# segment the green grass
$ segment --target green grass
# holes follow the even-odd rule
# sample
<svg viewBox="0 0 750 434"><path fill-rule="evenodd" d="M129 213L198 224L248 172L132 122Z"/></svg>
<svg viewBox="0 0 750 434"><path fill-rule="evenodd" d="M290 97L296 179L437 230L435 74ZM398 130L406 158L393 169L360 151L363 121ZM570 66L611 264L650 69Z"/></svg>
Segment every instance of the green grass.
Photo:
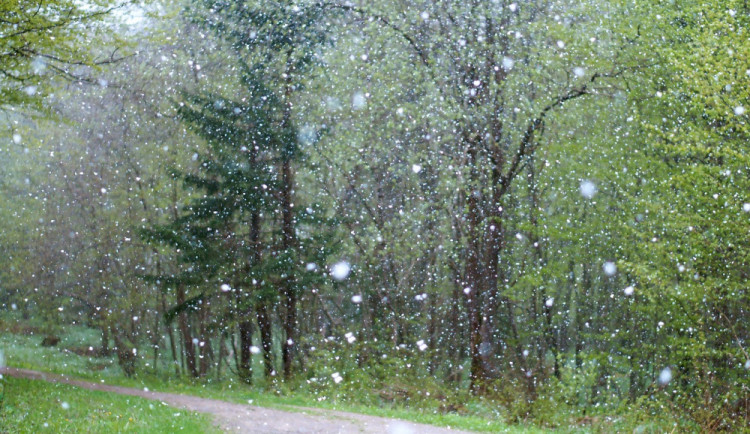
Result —
<svg viewBox="0 0 750 434"><path fill-rule="evenodd" d="M81 327L70 327L57 347L40 347L42 337L4 333L0 335L0 351L4 354L7 366L68 375L76 378L115 385L142 388L146 387L150 390L186 394L240 403L247 403L291 411L303 411L302 407L312 407L345 411L384 417L395 418L422 423L476 431L493 432L525 432L536 431L529 427L511 427L498 417L486 417L474 415L443 414L435 410L408 408L395 405L374 406L357 404L338 398L334 390L324 398L310 393L289 391L272 385L248 386L238 381L233 381L230 376L220 381L214 378L196 380L165 374L166 370L161 370L158 376L147 368L142 368L134 378L125 378L114 357L103 358L82 356L61 350L65 348L95 346L99 344L99 338L95 331Z"/></svg>
<svg viewBox="0 0 750 434"><path fill-rule="evenodd" d="M105 379L122 377L123 373L114 358L97 358L81 356L60 350L65 348L85 346L86 342L82 337L81 330L71 335L65 335L57 347L42 347L40 343L43 337L11 334L3 333L0 337L0 350L4 354L6 363L10 366L56 373L91 379Z"/></svg>
<svg viewBox="0 0 750 434"><path fill-rule="evenodd" d="M4 401L0 410L0 432L15 433L96 433L119 432L157 433L174 432L197 433L221 432L213 426L209 416L176 409L156 401L104 392L92 391L64 384L48 383L44 381L9 378L4 378Z"/></svg>
<svg viewBox="0 0 750 434"><path fill-rule="evenodd" d="M82 356L60 350L65 348L97 346L100 338L95 331L82 327L72 327L67 329L58 347L46 348L39 346L43 336L32 336L4 333L0 335L0 350L9 366L69 375L76 378L116 385L140 388L146 387L150 390L187 394L239 403L247 403L291 411L302 411L301 407L312 407L338 410L384 417L401 419L415 422L481 432L592 432L623 431L655 432L668 431L672 428L668 422L648 417L603 417L591 418L593 425L581 426L571 417L558 414L563 427L555 430L543 429L530 423L509 425L497 403L476 399L464 403L468 414L444 413L439 410L439 403L427 401L413 402L408 406L377 400L377 392L362 388L351 387L347 390L335 386L319 391L308 389L289 390L282 384L267 384L259 382L251 388L225 373L220 381L214 377L198 380L174 376L169 369L162 366L158 375L143 364L134 378L125 378L114 357L102 358Z"/></svg>

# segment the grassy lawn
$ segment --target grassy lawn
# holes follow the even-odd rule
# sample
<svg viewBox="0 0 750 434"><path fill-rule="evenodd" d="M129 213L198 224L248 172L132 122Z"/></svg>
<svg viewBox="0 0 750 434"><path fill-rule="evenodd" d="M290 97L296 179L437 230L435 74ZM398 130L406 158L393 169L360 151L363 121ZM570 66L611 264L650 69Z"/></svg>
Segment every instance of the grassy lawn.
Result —
<svg viewBox="0 0 750 434"><path fill-rule="evenodd" d="M160 403L156 401L104 392L92 391L72 386L41 381L12 378L4 378L4 401L0 411L0 432L15 433L96 433L119 432L158 433L172 432L203 433L221 432L213 426L209 416L176 409Z"/></svg>

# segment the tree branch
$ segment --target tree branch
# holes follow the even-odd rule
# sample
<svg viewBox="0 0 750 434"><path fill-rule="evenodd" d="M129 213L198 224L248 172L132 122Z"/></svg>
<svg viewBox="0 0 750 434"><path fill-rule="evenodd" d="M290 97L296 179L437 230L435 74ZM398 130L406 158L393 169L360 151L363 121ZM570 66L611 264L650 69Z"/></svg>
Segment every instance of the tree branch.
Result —
<svg viewBox="0 0 750 434"><path fill-rule="evenodd" d="M392 23L390 19L382 15L368 11L362 8L351 5L326 2L319 2L318 5L321 9L329 8L330 9L337 9L354 12L360 15L370 17L381 23L395 32L405 40L409 44L419 57L422 64L429 66L429 57L423 47L422 48L414 37L398 26Z"/></svg>
<svg viewBox="0 0 750 434"><path fill-rule="evenodd" d="M545 119L552 110L562 105L566 102L590 93L590 86L596 82L599 78L611 78L619 76L626 70L624 69L618 71L614 71L607 73L596 73L592 75L588 82L577 88L570 90L566 93L557 97L553 101L543 108L539 114L529 122L529 123L516 153L506 174L501 177L500 181L501 185L500 196L503 196L509 188L511 182L520 171L522 162L525 157L533 153L535 146L535 134L543 129Z"/></svg>

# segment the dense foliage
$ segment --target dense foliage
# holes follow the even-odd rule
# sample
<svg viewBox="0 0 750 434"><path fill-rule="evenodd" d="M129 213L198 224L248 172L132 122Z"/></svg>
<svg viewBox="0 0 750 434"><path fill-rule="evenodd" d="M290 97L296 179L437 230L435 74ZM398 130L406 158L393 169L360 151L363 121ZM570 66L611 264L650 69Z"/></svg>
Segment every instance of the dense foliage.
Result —
<svg viewBox="0 0 750 434"><path fill-rule="evenodd" d="M158 3L137 24L144 34L122 33L137 53L97 73L98 80L65 81L33 70L41 53L69 52L64 64L93 65L108 44L91 48L64 38L39 40L33 54L8 58L19 40L1 35L0 70L13 73L1 104L14 110L0 183L3 306L26 317L45 316L49 335L73 322L100 330L102 355L114 351L126 375L145 369L195 377L225 376L256 385L295 388L319 394L355 395L368 388L372 402L441 400L445 412L462 412L468 395L485 397L508 418L555 425L626 412L636 420L665 413L684 429L741 429L748 424L748 294L750 210L747 112L750 107L749 10L744 1L528 1L379 1L361 2L196 0ZM49 119L31 119L15 112L28 107L29 86L42 80L59 85L54 99L37 105L50 112ZM82 32L88 21L69 8Z"/></svg>

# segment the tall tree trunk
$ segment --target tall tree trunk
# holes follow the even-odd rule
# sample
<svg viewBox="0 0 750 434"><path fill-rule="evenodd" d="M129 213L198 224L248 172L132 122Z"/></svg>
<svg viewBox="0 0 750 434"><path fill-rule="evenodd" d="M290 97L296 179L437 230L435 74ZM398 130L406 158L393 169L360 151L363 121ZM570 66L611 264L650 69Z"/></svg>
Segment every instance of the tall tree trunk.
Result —
<svg viewBox="0 0 750 434"><path fill-rule="evenodd" d="M484 365L480 351L482 321L480 303L482 298L483 288L482 274L480 269L481 253L481 243L480 226L481 218L480 203L481 193L478 185L477 174L475 168L477 150L474 142L470 140L469 145L469 163L472 171L467 200L467 248L464 278L467 310L469 323L469 351L471 363L470 368L470 391L475 394L481 393L485 379Z"/></svg>
<svg viewBox="0 0 750 434"><path fill-rule="evenodd" d="M296 134L288 134L292 142L284 144L281 169L282 175L281 207L282 215L282 246L290 262L284 274L283 284L283 291L285 314L283 325L286 340L282 344L282 356L284 379L290 379L292 372L292 366L297 347L297 291L295 279L296 257L295 253L296 239L294 217L294 171L291 164L297 152ZM293 132L292 117L292 99L293 87L292 76L295 72L291 48L287 53L284 94L284 109L281 128L287 132Z"/></svg>
<svg viewBox="0 0 750 434"><path fill-rule="evenodd" d="M207 327L207 322L210 317L210 310L209 306L205 305L201 307L199 318L200 318L199 333L200 338L199 349L199 376L204 377L209 373L214 358L213 349Z"/></svg>
<svg viewBox="0 0 750 434"><path fill-rule="evenodd" d="M182 337L183 347L183 352L186 364L186 368L190 375L197 378L199 375L198 368L196 362L196 354L192 335L186 313L183 312L178 315L178 326ZM176 300L179 305L183 304L186 300L185 290L182 284L177 284L177 291Z"/></svg>
<svg viewBox="0 0 750 434"><path fill-rule="evenodd" d="M219 338L218 342L219 348L219 352L216 367L216 376L217 380L221 380L221 374L222 364L224 360L225 354L225 347L224 342L226 338L225 332L221 332Z"/></svg>
<svg viewBox="0 0 750 434"><path fill-rule="evenodd" d="M160 328L160 315L156 315L154 318L154 326L151 332L151 340L153 351L153 367L154 373L158 373L158 364L160 345L161 341ZM156 309L157 313L159 308L157 304Z"/></svg>
<svg viewBox="0 0 750 434"><path fill-rule="evenodd" d="M101 353L103 356L107 356L110 354L109 341L110 339L109 328L108 324L101 327Z"/></svg>
<svg viewBox="0 0 750 434"><path fill-rule="evenodd" d="M268 310L267 302L259 302L257 308L258 322L260 331L261 341L263 352L265 371L267 378L271 378L274 372L273 361L273 356L272 325Z"/></svg>
<svg viewBox="0 0 750 434"><path fill-rule="evenodd" d="M237 291L235 300L239 324L238 323L240 346L238 365L238 373L242 381L251 384L253 375L252 369L253 323L253 307L247 298L242 293ZM250 229L248 235L251 248L250 260L246 264L245 277L253 275L253 267L259 267L262 259L261 226L260 210L254 209L250 216ZM251 146L251 150L250 159L253 166L257 165L257 150Z"/></svg>
<svg viewBox="0 0 750 434"><path fill-rule="evenodd" d="M452 338L450 342L452 350L452 367L448 371L448 380L456 382L460 381L460 372L459 367L462 367L462 363L465 357L465 353L464 336L462 332L464 329L461 319L461 312L460 308L462 300L462 290L460 276L457 270L454 271L454 290L451 298L450 319L449 325L459 325L459 327L450 327L448 328Z"/></svg>
<svg viewBox="0 0 750 434"><path fill-rule="evenodd" d="M248 384L252 384L252 354L251 350L252 344L252 337L253 333L252 322L248 320L244 320L239 323L240 353L238 369L238 374L241 380Z"/></svg>
<svg viewBox="0 0 750 434"><path fill-rule="evenodd" d="M282 225L283 247L289 259L288 267L284 273L283 285L285 314L284 323L284 329L286 341L282 343L282 354L284 378L289 379L292 373L292 366L297 347L297 294L295 282L295 275L296 259L294 250L296 242L294 219L293 198L294 175L290 159L286 158L282 165L282 180L283 184L282 195Z"/></svg>
<svg viewBox="0 0 750 434"><path fill-rule="evenodd" d="M171 323L167 323L165 326L169 340L170 348L172 355L173 362L175 367L175 372L178 376L180 373L180 367L174 334ZM161 300L161 307L162 311L158 315L163 318L163 314L167 311L166 301L166 297L162 291Z"/></svg>

